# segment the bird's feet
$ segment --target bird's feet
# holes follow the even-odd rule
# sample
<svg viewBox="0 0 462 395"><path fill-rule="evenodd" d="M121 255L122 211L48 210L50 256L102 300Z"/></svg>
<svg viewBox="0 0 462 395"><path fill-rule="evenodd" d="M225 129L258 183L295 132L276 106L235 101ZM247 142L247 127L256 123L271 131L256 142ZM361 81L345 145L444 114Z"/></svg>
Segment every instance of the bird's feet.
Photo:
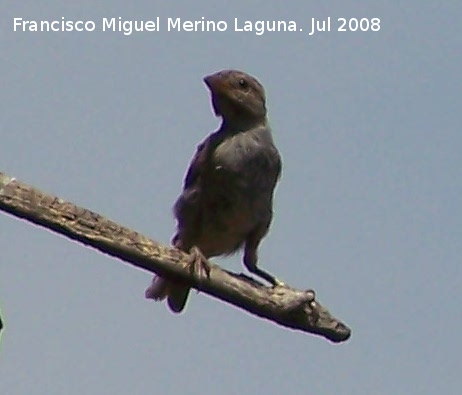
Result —
<svg viewBox="0 0 462 395"><path fill-rule="evenodd" d="M268 282L274 287L284 287L287 285L273 275L261 269L256 265L246 265L251 273L255 274L264 279ZM245 260L244 263L245 265Z"/></svg>
<svg viewBox="0 0 462 395"><path fill-rule="evenodd" d="M273 277L274 279L273 287L286 287L286 284L277 278L275 277Z"/></svg>
<svg viewBox="0 0 462 395"><path fill-rule="evenodd" d="M205 278L210 278L210 272L211 268L210 264L199 248L197 246L193 246L189 252L190 254L187 263L190 269L191 273L194 273L199 279L201 282Z"/></svg>

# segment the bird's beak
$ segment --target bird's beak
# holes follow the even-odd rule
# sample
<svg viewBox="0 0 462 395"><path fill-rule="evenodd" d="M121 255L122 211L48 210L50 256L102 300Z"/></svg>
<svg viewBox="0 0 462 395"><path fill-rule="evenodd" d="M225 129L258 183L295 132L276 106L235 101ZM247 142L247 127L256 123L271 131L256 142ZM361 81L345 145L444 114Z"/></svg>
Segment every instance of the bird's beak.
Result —
<svg viewBox="0 0 462 395"><path fill-rule="evenodd" d="M215 73L204 78L204 81L210 90L212 94L224 94L228 89L226 82L226 79L223 78L220 73Z"/></svg>

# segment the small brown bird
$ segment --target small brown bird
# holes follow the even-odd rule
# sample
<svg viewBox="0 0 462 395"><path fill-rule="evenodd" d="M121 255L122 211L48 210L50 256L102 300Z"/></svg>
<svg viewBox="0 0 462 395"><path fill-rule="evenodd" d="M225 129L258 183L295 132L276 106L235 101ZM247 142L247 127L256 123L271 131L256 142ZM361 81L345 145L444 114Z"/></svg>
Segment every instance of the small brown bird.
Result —
<svg viewBox="0 0 462 395"><path fill-rule="evenodd" d="M276 277L257 267L257 249L262 239L268 232L272 218L273 192L281 172L281 158L274 144L267 118L264 87L254 78L246 73L234 70L224 70L203 78L210 91L213 109L216 115L222 117L222 124L218 131L211 134L199 145L185 178L183 191L175 203L174 211L177 221L177 232L172 240L173 245L200 258L209 258L214 256L231 254L244 247L243 263L250 272L259 276L274 285L283 285ZM155 276L150 287L146 291L146 297L161 301L167 297L169 307L175 312L182 312L190 290L188 286Z"/></svg>

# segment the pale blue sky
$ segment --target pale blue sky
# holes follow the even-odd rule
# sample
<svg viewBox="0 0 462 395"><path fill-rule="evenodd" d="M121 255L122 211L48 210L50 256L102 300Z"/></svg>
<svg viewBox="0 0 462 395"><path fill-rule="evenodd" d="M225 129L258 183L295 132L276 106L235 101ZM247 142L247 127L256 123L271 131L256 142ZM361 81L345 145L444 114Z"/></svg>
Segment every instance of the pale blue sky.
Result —
<svg viewBox="0 0 462 395"><path fill-rule="evenodd" d="M151 275L40 228L0 213L0 305L6 326L0 345L0 394L247 394L340 394L409 395L460 394L462 383L460 368L462 313L462 238L461 30L462 6L455 2L409 1L397 7L388 1L297 1L293 2L257 1L222 3L200 0L190 4L173 0L164 6L152 1L98 1L7 2L0 17L1 83L0 170L167 243L175 229L171 207L181 188L183 175L198 142L219 125L211 110L203 76L224 68L237 68L255 75L266 86L270 119L284 162L283 177L275 196L275 220L260 250L261 265L295 287L316 289L320 301L354 330L349 342L336 346L323 339L284 329L201 294L192 295L185 314L175 317L162 305L143 299ZM102 17L134 19L174 18L228 20L228 32L160 32L124 34L99 31ZM99 27L92 33L13 33L13 17L53 20L94 20ZM380 32L329 32L308 37L310 20L331 16L333 29L338 17L381 18ZM233 32L233 18L244 20L295 20L304 32L255 34ZM242 271L241 256L214 260L231 270Z"/></svg>

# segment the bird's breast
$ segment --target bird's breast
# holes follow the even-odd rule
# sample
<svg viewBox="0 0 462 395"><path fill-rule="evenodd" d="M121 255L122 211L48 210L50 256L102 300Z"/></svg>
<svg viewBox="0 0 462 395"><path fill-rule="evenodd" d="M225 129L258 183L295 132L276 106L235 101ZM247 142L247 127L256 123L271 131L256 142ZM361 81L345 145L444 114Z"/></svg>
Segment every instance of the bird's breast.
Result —
<svg viewBox="0 0 462 395"><path fill-rule="evenodd" d="M239 134L222 142L216 149L212 157L212 173L210 180L227 193L231 194L236 193L247 194L251 196L258 194L272 194L280 169L280 160L279 155L272 142L270 134L254 133L247 132Z"/></svg>

